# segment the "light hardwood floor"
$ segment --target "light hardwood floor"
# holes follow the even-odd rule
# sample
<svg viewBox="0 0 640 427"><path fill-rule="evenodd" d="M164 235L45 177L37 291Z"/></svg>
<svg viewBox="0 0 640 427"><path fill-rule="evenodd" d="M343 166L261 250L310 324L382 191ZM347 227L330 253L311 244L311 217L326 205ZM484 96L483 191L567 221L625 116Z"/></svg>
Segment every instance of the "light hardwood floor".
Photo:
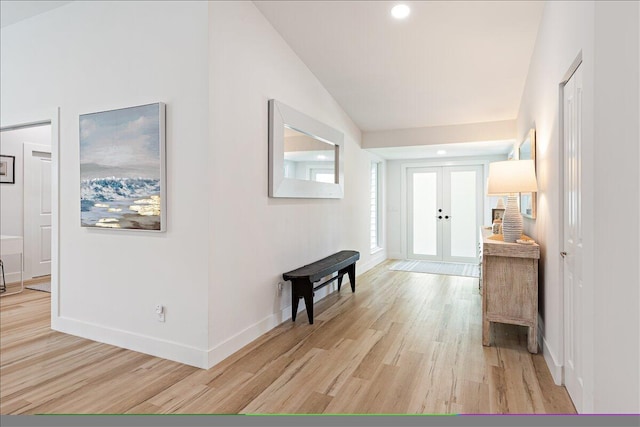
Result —
<svg viewBox="0 0 640 427"><path fill-rule="evenodd" d="M358 277L356 293L352 294L348 286L315 305L315 325L309 325L303 312L295 323L288 321L258 339L213 368L204 370L56 332L50 330L49 293L30 291L0 299L0 414L90 413L496 413L576 413L564 387L555 386L542 356L528 354L526 328L509 325L494 325L494 347L482 347L481 305L477 279L391 271L387 262Z"/></svg>

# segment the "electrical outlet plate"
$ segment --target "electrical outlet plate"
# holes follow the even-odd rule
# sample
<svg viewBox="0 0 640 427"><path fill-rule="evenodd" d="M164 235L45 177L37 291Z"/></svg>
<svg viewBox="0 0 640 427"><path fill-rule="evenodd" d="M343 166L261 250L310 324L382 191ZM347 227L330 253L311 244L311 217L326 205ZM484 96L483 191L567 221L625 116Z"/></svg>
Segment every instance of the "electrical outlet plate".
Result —
<svg viewBox="0 0 640 427"><path fill-rule="evenodd" d="M155 307L155 313L157 314L159 323L160 322L165 322L165 317L164 306L160 304L157 304Z"/></svg>

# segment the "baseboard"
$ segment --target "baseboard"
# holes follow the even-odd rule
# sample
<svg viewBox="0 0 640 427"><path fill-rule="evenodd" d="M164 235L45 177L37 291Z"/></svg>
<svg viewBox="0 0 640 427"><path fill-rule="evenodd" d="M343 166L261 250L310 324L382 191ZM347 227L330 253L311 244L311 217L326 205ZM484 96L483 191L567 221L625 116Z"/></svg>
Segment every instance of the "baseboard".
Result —
<svg viewBox="0 0 640 427"><path fill-rule="evenodd" d="M385 250L379 250L381 251L375 253L375 254L371 255L370 259L365 263L361 263L357 264L356 271L358 275L364 273L373 268L387 259L387 255Z"/></svg>
<svg viewBox="0 0 640 427"><path fill-rule="evenodd" d="M544 359L548 367L555 384L558 385L563 385L564 380L563 377L563 364L558 362L557 358L555 354L550 347L543 334L544 328L544 324L542 318L538 314L538 341L541 345Z"/></svg>
<svg viewBox="0 0 640 427"><path fill-rule="evenodd" d="M212 367L253 341L265 333L279 325L285 320L279 312L268 316L256 323L250 326L214 347L207 352L207 369Z"/></svg>
<svg viewBox="0 0 640 427"><path fill-rule="evenodd" d="M388 253L388 259L390 259L401 260L405 258L402 253Z"/></svg>
<svg viewBox="0 0 640 427"><path fill-rule="evenodd" d="M21 280L21 276L20 272L6 273L5 271L5 280L7 285L18 284L19 284ZM26 281L28 278L25 276L22 278Z"/></svg>
<svg viewBox="0 0 640 427"><path fill-rule="evenodd" d="M208 368L207 352L201 349L170 341L130 332L106 327L99 325L64 317L52 318L51 328L57 331L103 343L174 361L199 368Z"/></svg>
<svg viewBox="0 0 640 427"><path fill-rule="evenodd" d="M278 311L268 316L248 327L207 351L207 369L215 365L239 350L259 337L287 320L291 319L291 304ZM387 259L385 251L380 251L372 256L366 263L358 263L356 271L359 276ZM335 282L315 292L314 303L316 303L324 298L328 295L337 290L337 285ZM349 287L349 277L345 275L343 279L342 288ZM300 304L298 308L298 313L305 310L304 304ZM304 317L303 321L307 321L306 315Z"/></svg>

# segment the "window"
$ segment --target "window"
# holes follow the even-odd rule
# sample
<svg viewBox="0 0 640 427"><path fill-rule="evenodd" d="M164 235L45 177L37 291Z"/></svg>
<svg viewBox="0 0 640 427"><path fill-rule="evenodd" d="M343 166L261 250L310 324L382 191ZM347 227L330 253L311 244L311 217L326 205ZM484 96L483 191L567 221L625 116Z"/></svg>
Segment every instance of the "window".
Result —
<svg viewBox="0 0 640 427"><path fill-rule="evenodd" d="M371 253L375 252L381 248L381 238L380 234L381 226L380 204L381 200L380 193L381 195L380 186L380 162L371 162L370 183L370 245Z"/></svg>
<svg viewBox="0 0 640 427"><path fill-rule="evenodd" d="M332 169L311 169L310 171L311 177L310 177L312 181L322 182L329 183L335 183L335 171Z"/></svg>

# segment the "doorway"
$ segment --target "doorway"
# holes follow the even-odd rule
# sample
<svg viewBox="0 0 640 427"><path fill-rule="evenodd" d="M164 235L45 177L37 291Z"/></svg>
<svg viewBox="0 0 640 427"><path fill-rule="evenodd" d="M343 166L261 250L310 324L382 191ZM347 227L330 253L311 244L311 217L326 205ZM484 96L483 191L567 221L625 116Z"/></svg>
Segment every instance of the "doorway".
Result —
<svg viewBox="0 0 640 427"><path fill-rule="evenodd" d="M51 275L51 259L52 225L51 221L52 209L52 200L51 195L52 185L51 146L24 143L24 239L25 261L25 277L34 278Z"/></svg>
<svg viewBox="0 0 640 427"><path fill-rule="evenodd" d="M477 261L478 228L481 223L482 211L482 166L475 165L471 166L407 167L407 201L408 223L407 254L409 259L415 259L450 262L472 263Z"/></svg>
<svg viewBox="0 0 640 427"><path fill-rule="evenodd" d="M23 290L25 284L29 285L35 282L49 281L51 273L52 243L52 225L51 221L52 203L52 173L51 162L52 124L51 120L7 127L0 129L0 137L3 153L15 158L14 178L12 183L2 185L1 197L0 228L4 237L14 237L20 241L19 255L9 255L3 257L5 280L17 293Z"/></svg>

